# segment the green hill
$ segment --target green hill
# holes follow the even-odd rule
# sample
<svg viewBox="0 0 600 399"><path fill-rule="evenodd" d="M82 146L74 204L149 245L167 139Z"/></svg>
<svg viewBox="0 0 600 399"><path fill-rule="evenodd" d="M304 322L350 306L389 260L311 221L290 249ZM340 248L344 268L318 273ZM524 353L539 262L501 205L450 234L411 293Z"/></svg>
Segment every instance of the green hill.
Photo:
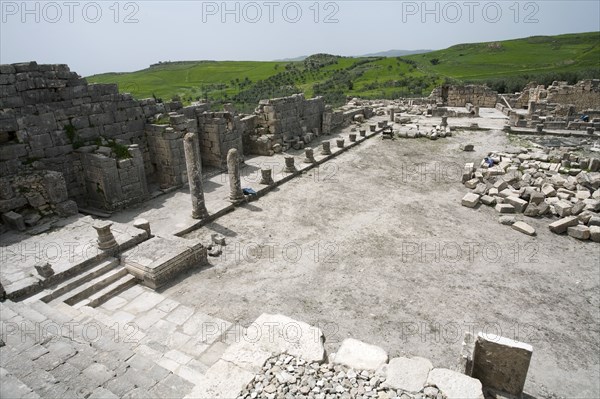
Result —
<svg viewBox="0 0 600 399"><path fill-rule="evenodd" d="M177 96L187 103L201 98L208 99L217 106L224 102L234 102L240 109L251 110L261 98L284 96L303 91L307 96L323 95L330 104L338 105L345 101L346 96L369 98L387 98L428 95L432 88L444 82L467 83L477 82L484 83L501 92L519 91L527 82L534 80L541 84L548 84L555 80L566 80L572 83L582 78L600 78L600 31L556 36L539 36L507 41L456 45L445 49L421 54L390 58L380 57L365 57L357 58L318 54L299 61L260 62L256 61L189 61L160 63L143 70L130 73L109 73L87 77L90 83L117 83L121 91L131 93L137 98L155 97L168 100Z"/></svg>

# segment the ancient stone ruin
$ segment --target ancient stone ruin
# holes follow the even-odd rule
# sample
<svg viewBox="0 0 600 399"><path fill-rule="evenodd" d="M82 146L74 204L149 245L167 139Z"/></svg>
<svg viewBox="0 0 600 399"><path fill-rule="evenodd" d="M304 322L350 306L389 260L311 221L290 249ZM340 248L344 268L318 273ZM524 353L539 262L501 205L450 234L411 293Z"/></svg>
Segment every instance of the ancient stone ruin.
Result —
<svg viewBox="0 0 600 399"><path fill-rule="evenodd" d="M456 319L471 317L520 321L558 289L547 282L560 277L587 296L559 306L571 316L596 311L597 297L588 267L600 241L600 111L598 79L570 85L558 82L547 88L530 84L520 93L501 95L484 86L444 85L427 97L386 100L352 99L336 110L319 97L308 99L303 95L261 100L252 114L242 114L229 105L217 112L208 104L137 100L110 84L89 84L65 65L42 65L34 62L0 66L0 235L0 397L130 398L137 397L207 398L456 398L521 397L549 380L543 371L554 352L556 336L567 335L549 321L541 334L526 334L477 326L465 332L429 320L447 313ZM481 262L472 253L447 266L448 252L439 251L439 236L472 243L481 234L498 246L506 242L551 248L570 245L577 249L550 254L568 265L557 270L550 261L526 264L518 257L493 263L485 251ZM586 337L558 343L570 361L596 342ZM524 308L496 307L527 290ZM318 318L331 310L343 325L322 323ZM582 385L595 370L577 370ZM282 255L273 250L272 240L284 240ZM423 320L397 320L398 315L421 315ZM298 315L292 318L277 313L288 306ZM534 272L545 273L536 283L526 278ZM553 363L552 375L568 372ZM515 286L509 284L517 274L525 277ZM426 238L421 248L414 240Z"/></svg>

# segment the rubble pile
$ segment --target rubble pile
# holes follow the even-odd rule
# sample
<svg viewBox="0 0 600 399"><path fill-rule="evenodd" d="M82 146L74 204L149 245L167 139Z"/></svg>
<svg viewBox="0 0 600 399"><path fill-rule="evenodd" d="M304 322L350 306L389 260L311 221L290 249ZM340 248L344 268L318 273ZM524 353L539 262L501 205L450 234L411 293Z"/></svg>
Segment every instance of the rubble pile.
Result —
<svg viewBox="0 0 600 399"><path fill-rule="evenodd" d="M516 215L521 214L526 217L533 218L547 217L559 219L549 223L549 229L556 234L566 233L570 236L582 240L600 241L600 158L585 158L571 152L545 152L523 149L515 152L490 152L477 167L472 163L466 163L462 177L463 184L472 191L462 199L462 206L474 208L480 203L494 208L500 214L499 223L512 226L516 230L529 235L535 235L535 229L522 221L517 221Z"/></svg>
<svg viewBox="0 0 600 399"><path fill-rule="evenodd" d="M445 395L434 386L427 386L418 393L412 393L402 390L393 389L385 385L386 377L374 371L352 369L342 365L329 363L323 364L306 362L301 359L283 354L272 358L267 361L261 373L257 374L238 398L242 399L267 398L281 398L292 399L301 397L319 399L353 398L410 399L416 398L427 399L446 399Z"/></svg>

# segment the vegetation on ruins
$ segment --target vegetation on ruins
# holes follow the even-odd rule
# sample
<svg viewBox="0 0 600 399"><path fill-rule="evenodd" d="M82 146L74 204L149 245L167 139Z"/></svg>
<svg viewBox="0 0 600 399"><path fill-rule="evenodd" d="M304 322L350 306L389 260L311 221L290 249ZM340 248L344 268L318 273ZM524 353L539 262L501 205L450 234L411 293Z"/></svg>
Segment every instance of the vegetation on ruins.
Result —
<svg viewBox="0 0 600 399"><path fill-rule="evenodd" d="M501 93L520 91L530 80L547 86L555 80L567 81L572 84L585 78L600 78L600 32L593 32L553 36L539 36L507 41L456 45L443 50L401 57L370 57L356 58L317 53L301 61L282 62L234 61L203 61L163 62L146 69L130 73L110 73L88 77L89 82L106 83L118 83L120 88L134 88L133 96L137 98L157 97L166 98L179 98L185 103L208 99L217 109L224 103L234 103L239 110L247 112L252 111L260 99L286 96L303 91L307 96L322 95L329 104L340 105L349 97L376 98L392 98L428 95L433 88L444 83L484 83Z"/></svg>

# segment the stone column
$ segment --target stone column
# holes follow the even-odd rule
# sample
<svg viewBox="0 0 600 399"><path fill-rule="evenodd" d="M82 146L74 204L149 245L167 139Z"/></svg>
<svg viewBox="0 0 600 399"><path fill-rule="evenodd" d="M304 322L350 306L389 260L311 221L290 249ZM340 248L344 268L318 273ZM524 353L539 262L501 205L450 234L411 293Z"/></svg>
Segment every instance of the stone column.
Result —
<svg viewBox="0 0 600 399"><path fill-rule="evenodd" d="M344 146L344 139L336 139L336 143L338 148L343 148Z"/></svg>
<svg viewBox="0 0 600 399"><path fill-rule="evenodd" d="M395 115L395 110L394 108L390 108L390 120L393 124Z"/></svg>
<svg viewBox="0 0 600 399"><path fill-rule="evenodd" d="M480 116L479 114L479 110L480 110L479 106L475 106L474 109L474 115L475 117L479 117Z"/></svg>
<svg viewBox="0 0 600 399"><path fill-rule="evenodd" d="M112 222L99 221L94 224L93 227L97 232L98 236L97 240L98 248L102 250L108 250L117 247L118 245L111 231Z"/></svg>
<svg viewBox="0 0 600 399"><path fill-rule="evenodd" d="M260 184L266 185L270 185L274 184L274 181L272 177L272 169L261 169L261 179Z"/></svg>
<svg viewBox="0 0 600 399"><path fill-rule="evenodd" d="M230 186L230 202L237 203L243 201L244 197L241 186L241 182L240 175L237 149L233 148L228 151L227 160L228 170Z"/></svg>
<svg viewBox="0 0 600 399"><path fill-rule="evenodd" d="M202 172L201 165L199 144L195 133L187 133L184 138L184 150L190 191L192 202L192 217L195 219L204 219L209 216L205 204L202 182Z"/></svg>
<svg viewBox="0 0 600 399"><path fill-rule="evenodd" d="M311 147L306 147L305 150L305 157L303 161L305 163L315 163L316 161L314 157L313 150Z"/></svg>
<svg viewBox="0 0 600 399"><path fill-rule="evenodd" d="M286 156L285 159L285 164L284 173L293 173L297 171L297 170L294 164L294 157L290 156Z"/></svg>
<svg viewBox="0 0 600 399"><path fill-rule="evenodd" d="M331 155L330 142L328 141L324 141L323 143L322 141L322 146L321 155Z"/></svg>

